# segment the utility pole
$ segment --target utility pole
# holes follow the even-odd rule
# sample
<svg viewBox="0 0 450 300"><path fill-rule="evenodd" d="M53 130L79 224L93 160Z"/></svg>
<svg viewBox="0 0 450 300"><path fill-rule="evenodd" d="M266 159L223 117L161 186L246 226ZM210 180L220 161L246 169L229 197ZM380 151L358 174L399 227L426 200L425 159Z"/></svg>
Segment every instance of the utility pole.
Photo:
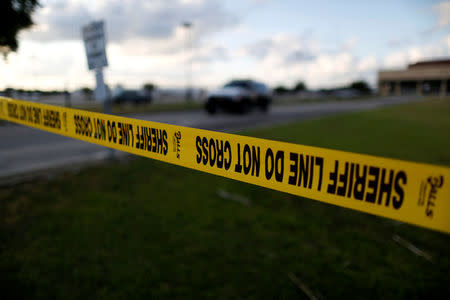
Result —
<svg viewBox="0 0 450 300"><path fill-rule="evenodd" d="M192 101L192 81L191 83L192 77L192 63L191 58L188 57L186 65L186 85L185 98L186 102L188 102ZM192 23L187 21L186 21L182 23L182 25L185 29L186 41L186 53L189 57L189 51L192 45L191 36L190 32L191 32Z"/></svg>
<svg viewBox="0 0 450 300"><path fill-rule="evenodd" d="M67 107L71 107L71 95L68 88L68 80L67 77L64 83L64 94L65 106Z"/></svg>

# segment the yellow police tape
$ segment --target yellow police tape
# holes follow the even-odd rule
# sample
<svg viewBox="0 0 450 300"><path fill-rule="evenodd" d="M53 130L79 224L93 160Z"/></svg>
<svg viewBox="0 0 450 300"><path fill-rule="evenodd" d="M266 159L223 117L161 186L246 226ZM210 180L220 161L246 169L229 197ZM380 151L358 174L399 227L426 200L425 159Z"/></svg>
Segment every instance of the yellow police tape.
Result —
<svg viewBox="0 0 450 300"><path fill-rule="evenodd" d="M28 102L0 97L0 118L39 129L150 158L296 195L321 201L331 204L418 225L450 234L450 189L449 184L450 168L358 154L224 133L140 120L62 107Z"/></svg>

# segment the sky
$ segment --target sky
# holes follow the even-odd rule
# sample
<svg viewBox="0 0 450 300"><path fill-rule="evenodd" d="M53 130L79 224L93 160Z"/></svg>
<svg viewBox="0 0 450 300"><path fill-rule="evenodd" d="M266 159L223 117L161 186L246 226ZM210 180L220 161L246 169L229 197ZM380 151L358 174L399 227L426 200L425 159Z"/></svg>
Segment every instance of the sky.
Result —
<svg viewBox="0 0 450 300"><path fill-rule="evenodd" d="M191 81L194 86L210 89L221 85L232 78L252 78L266 83L272 87L280 85L290 87L303 80L310 89L341 86L356 80L365 80L375 87L378 70L406 68L408 64L421 60L450 58L450 1L412 0L380 1L222 0L41 0L42 7L37 10L33 18L36 25L31 29L20 33L18 51L9 55L7 60L0 60L0 89L8 87L31 89L77 89L83 86L95 87L95 74L88 69L80 28L93 20L105 20L109 66L104 69L105 81L112 87L118 84L131 88L139 88L145 83L153 83L162 88L182 87L186 85L187 66L191 65ZM180 25L187 21L193 25L188 29Z"/></svg>

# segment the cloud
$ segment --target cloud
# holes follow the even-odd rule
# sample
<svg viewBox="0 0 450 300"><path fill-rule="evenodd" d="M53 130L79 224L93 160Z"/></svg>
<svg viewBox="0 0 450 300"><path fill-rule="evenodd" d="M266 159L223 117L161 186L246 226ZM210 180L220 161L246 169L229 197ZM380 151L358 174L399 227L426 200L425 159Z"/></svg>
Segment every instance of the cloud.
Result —
<svg viewBox="0 0 450 300"><path fill-rule="evenodd" d="M279 84L288 85L292 85L300 80L304 80L310 88L315 88L329 86L335 86L347 84L351 81L362 78L368 80L374 83L374 77L369 74L374 73L378 65L378 61L374 55L370 55L360 58L356 57L353 53L357 45L357 40L354 38L345 39L335 50L331 51L325 50L317 40L309 34L306 38L306 35L296 36L283 34L279 34L272 37L263 39L253 43L244 48L244 53L248 56L253 57L257 62L253 75L264 74L263 80L274 86Z"/></svg>
<svg viewBox="0 0 450 300"><path fill-rule="evenodd" d="M287 63L291 63L306 62L314 60L316 57L315 55L308 51L302 50L303 49L299 49L293 51L286 56L285 60Z"/></svg>
<svg viewBox="0 0 450 300"><path fill-rule="evenodd" d="M264 59L269 53L269 52L273 50L275 46L275 42L271 39L263 39L245 47L243 50L244 53L257 58L258 59Z"/></svg>
<svg viewBox="0 0 450 300"><path fill-rule="evenodd" d="M63 89L66 82L70 84L76 82L77 86L84 85L94 80L93 76L86 76L87 64L82 43L78 41L63 41L44 43L39 43L31 41L23 41L20 53L11 53L7 61L0 62L0 68L3 72L0 75L0 80L4 86L19 86L32 89L36 88L49 89Z"/></svg>
<svg viewBox="0 0 450 300"><path fill-rule="evenodd" d="M87 70L86 58L81 37L81 26L95 19L106 19L107 49L109 65L105 70L105 80L111 85L121 83L131 87L137 87L149 81L168 86L182 86L185 82L185 67L187 61L192 61L193 71L200 67L206 70L210 68L211 62L223 62L229 60L229 51L223 46L211 41L211 36L220 31L239 24L238 19L224 9L221 1L188 0L142 1L132 0L128 1L108 0L93 1L89 0L71 0L65 1L53 0L44 4L35 21L38 25L32 31L23 33L20 51L10 55L8 62L0 61L0 86L15 86L27 88L62 89L67 84L70 90L86 85L91 86L95 83L93 75ZM187 19L194 25L188 30L179 25ZM210 81L215 77L207 73L204 78Z"/></svg>
<svg viewBox="0 0 450 300"><path fill-rule="evenodd" d="M138 86L149 80L163 86L184 86L186 62L192 62L192 72L196 85L210 87L235 77L250 77L261 80L271 85L291 85L303 79L310 88L328 87L347 84L353 80L364 79L374 85L377 70L381 68L404 68L408 63L450 54L450 35L442 30L443 37L438 43L435 38L426 46L424 40L391 41L395 48L388 48L389 54L382 58L380 49L374 49L378 54L367 52L366 47L360 47L364 40L349 35L347 39L327 41L310 30L300 33L291 33L287 30L279 33L263 36L241 17L245 8L261 0L249 0L234 11L228 11L223 0L156 0L148 1L128 0L49 0L35 17L37 25L33 31L23 33L20 52L11 54L8 64L0 62L0 86L11 85L29 87L60 88L67 80L71 88L94 83L94 77L87 69L85 55L81 38L81 26L93 20L106 19L109 65L105 72L106 81L111 85L118 83L131 86ZM432 6L436 14L436 26L448 29L448 1ZM189 21L194 24L189 30L180 26L183 21ZM219 34L227 29L226 35Z"/></svg>
<svg viewBox="0 0 450 300"><path fill-rule="evenodd" d="M416 62L420 60L426 60L437 59L448 56L450 55L450 34L439 43L435 44L423 45L414 45L407 48L389 53L384 59L383 64L383 68L405 68L408 64Z"/></svg>
<svg viewBox="0 0 450 300"><path fill-rule="evenodd" d="M229 55L228 51L225 47L219 46L210 46L199 50L196 54L188 58L191 62L198 63L207 63L215 61L225 61L229 60Z"/></svg>
<svg viewBox="0 0 450 300"><path fill-rule="evenodd" d="M427 36L436 32L442 29L445 29L449 27L450 23L450 1L444 1L431 6L431 10L434 14L436 17L436 23L430 28L422 32L421 33L422 36Z"/></svg>
<svg viewBox="0 0 450 300"><path fill-rule="evenodd" d="M280 64L305 62L313 60L315 57L315 53L317 50L317 43L308 37L302 36L294 36L281 33L272 37L263 39L255 42L249 45L245 46L242 52L258 60L263 60L276 61Z"/></svg>
<svg viewBox="0 0 450 300"><path fill-rule="evenodd" d="M107 37L109 41L117 43L133 39L166 40L177 38L177 31L183 21L192 21L191 38L196 41L239 23L238 18L224 8L221 1L217 0L206 1L202 0L159 0L147 1L131 0L127 1L119 0L107 0L94 2L84 0L78 1L70 0L66 2L50 2L43 9L38 11L35 21L39 25L32 31L25 34L25 38L40 41L63 40L77 40L81 38L81 27L93 19L104 19L106 23Z"/></svg>
<svg viewBox="0 0 450 300"><path fill-rule="evenodd" d="M308 86L313 88L344 85L352 81L362 79L368 81L371 85L375 85L377 71L381 69L404 68L409 64L421 60L441 58L450 55L450 35L445 36L442 40L427 45L419 44L397 48L383 57L378 57L374 54L368 53L361 56L356 54L358 49L358 41L354 38L345 39L336 50L329 51L313 38L305 39L301 37L283 34L279 34L250 44L244 48L244 54L253 58L257 62L253 74L264 74L264 80L272 85L291 85L300 80L304 80Z"/></svg>
<svg viewBox="0 0 450 300"><path fill-rule="evenodd" d="M357 39L353 37L346 40L342 44L340 48L341 51L352 51L357 45Z"/></svg>
<svg viewBox="0 0 450 300"><path fill-rule="evenodd" d="M444 1L437 4L432 7L432 10L437 14L438 18L437 26L440 27L444 27L450 24L450 1Z"/></svg>
<svg viewBox="0 0 450 300"><path fill-rule="evenodd" d="M389 39L387 43L388 47L393 48L397 48L406 46L410 44L411 44L411 40L407 38L395 38L393 39Z"/></svg>
<svg viewBox="0 0 450 300"><path fill-rule="evenodd" d="M373 55L369 55L369 56L363 58L358 61L356 68L357 72L375 72L378 67L378 62L377 58Z"/></svg>

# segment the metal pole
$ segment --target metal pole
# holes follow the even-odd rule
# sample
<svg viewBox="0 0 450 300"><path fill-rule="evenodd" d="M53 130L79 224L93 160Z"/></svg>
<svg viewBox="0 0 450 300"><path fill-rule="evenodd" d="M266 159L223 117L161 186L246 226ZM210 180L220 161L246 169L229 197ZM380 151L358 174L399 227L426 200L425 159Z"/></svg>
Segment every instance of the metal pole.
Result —
<svg viewBox="0 0 450 300"><path fill-rule="evenodd" d="M107 114L111 114L111 99L106 87L105 82L104 84L103 68L97 68L95 69L96 75L96 85L97 83L96 90L96 100L103 100L103 105L104 113ZM114 149L110 148L108 150L108 159L110 160L114 160L115 156L114 151Z"/></svg>
<svg viewBox="0 0 450 300"><path fill-rule="evenodd" d="M192 62L190 58L188 58L186 65L186 83L185 100L189 103L192 99L191 81L192 73ZM190 54L189 53L191 38L190 33L192 25L192 23L190 22L185 22L181 25L186 29L186 54Z"/></svg>
<svg viewBox="0 0 450 300"><path fill-rule="evenodd" d="M64 94L65 106L67 107L71 107L71 95L69 91L68 90L68 86L67 79L64 84Z"/></svg>

